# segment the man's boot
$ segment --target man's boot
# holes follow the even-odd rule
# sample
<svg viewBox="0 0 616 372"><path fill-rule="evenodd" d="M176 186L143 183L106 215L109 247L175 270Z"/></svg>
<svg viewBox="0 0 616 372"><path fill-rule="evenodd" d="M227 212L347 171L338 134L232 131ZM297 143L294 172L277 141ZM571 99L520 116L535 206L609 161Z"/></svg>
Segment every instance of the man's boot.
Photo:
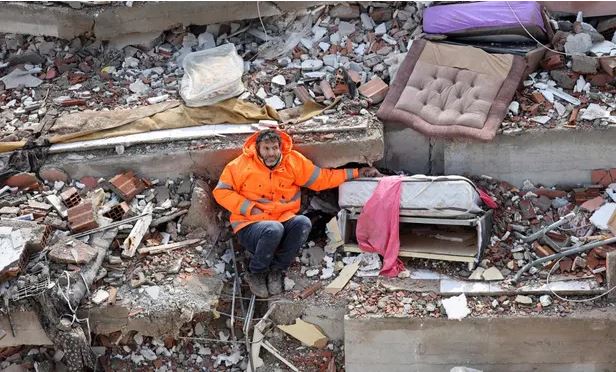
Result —
<svg viewBox="0 0 616 372"><path fill-rule="evenodd" d="M267 287L270 295L277 295L281 293L282 293L283 286L282 279L282 272L278 270L273 270L269 272L267 279Z"/></svg>
<svg viewBox="0 0 616 372"><path fill-rule="evenodd" d="M263 298L268 298L268 290L266 282L267 273L252 273L248 272L245 276L245 281L247 282L252 293L258 297Z"/></svg>

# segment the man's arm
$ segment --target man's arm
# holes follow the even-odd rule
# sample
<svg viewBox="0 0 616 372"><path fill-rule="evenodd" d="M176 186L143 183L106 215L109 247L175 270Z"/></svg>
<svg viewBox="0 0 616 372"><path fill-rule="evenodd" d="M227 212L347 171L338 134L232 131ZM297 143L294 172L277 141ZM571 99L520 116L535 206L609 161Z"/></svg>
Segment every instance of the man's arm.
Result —
<svg viewBox="0 0 616 372"><path fill-rule="evenodd" d="M319 191L337 187L346 181L362 176L366 176L364 169L371 169L369 168L362 168L361 170L356 168L340 169L333 169L321 168L315 165L311 161L301 154L297 153L299 161L298 168L296 171L296 183L300 186L309 188L315 191Z"/></svg>
<svg viewBox="0 0 616 372"><path fill-rule="evenodd" d="M221 175L218 183L213 191L213 195L216 201L223 207L232 213L247 216L261 213L262 211L255 207L255 203L249 200L237 192L236 189L238 189L235 184L231 168L228 164L224 169Z"/></svg>

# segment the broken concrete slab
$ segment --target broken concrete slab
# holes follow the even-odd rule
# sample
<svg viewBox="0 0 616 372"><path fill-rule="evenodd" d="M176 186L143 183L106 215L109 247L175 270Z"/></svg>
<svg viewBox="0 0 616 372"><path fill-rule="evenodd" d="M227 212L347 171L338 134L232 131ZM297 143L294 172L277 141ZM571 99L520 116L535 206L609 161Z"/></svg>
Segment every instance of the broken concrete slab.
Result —
<svg viewBox="0 0 616 372"><path fill-rule="evenodd" d="M50 247L49 258L54 262L68 264L77 264L79 265L88 263L94 259L98 252L95 248L76 239L66 238L67 239L62 239L52 246Z"/></svg>
<svg viewBox="0 0 616 372"><path fill-rule="evenodd" d="M599 67L599 62L597 58L584 55L572 55L572 69L573 71L585 74L595 74Z"/></svg>
<svg viewBox="0 0 616 372"><path fill-rule="evenodd" d="M29 2L25 3L15 2L2 2L0 5L0 32L5 33L12 33L32 35L39 35L50 36L70 40L82 34L92 30L94 23L94 17L85 11L70 9L63 7L51 7Z"/></svg>
<svg viewBox="0 0 616 372"><path fill-rule="evenodd" d="M39 318L36 312L32 311L11 311L11 322L5 313L0 316L0 329L10 330L12 326L15 330L15 336L13 336L12 332L8 332L6 336L0 339L0 349L9 347L13 347L25 345L53 345L52 341L48 337L40 322Z"/></svg>
<svg viewBox="0 0 616 372"><path fill-rule="evenodd" d="M482 278L487 281L495 281L504 280L504 277L500 271L495 267L490 267L482 273Z"/></svg>
<svg viewBox="0 0 616 372"><path fill-rule="evenodd" d="M247 134L226 135L224 143L215 138L199 139L200 146L193 146L187 141L167 141L167 143L134 145L126 148L123 155L118 155L113 148L94 149L83 152L89 156L75 159L74 154L57 152L50 154L46 163L42 168L53 167L62 169L76 179L86 176L109 177L128 169L133 169L136 174L146 174L150 177L174 177L195 174L217 180L225 165L240 153ZM317 165L323 168L337 167L352 163L373 163L382 158L384 149L382 129L382 124L367 117L356 116L339 122L338 127L367 125L367 129L359 131L326 133L315 136L300 134L292 135L296 141L295 147ZM71 148L71 152L80 151Z"/></svg>
<svg viewBox="0 0 616 372"><path fill-rule="evenodd" d="M616 324L616 316L599 310L591 311L584 310L561 318L514 316L483 318L467 318L457 323L446 319L418 318L345 318L345 370L349 372L376 371L403 371L416 370L424 372L441 372L462 365L486 371L541 370L561 371L564 365L577 366L584 370L613 369L614 363L610 354L612 346L610 332ZM579 334L586 334L585 343L587 352L582 354L571 352L581 347ZM553 346L555 341L561 346L556 350Z"/></svg>
<svg viewBox="0 0 616 372"><path fill-rule="evenodd" d="M274 1L261 3L258 11L255 3L243 2L181 2L140 3L132 7L107 7L101 10L97 15L93 30L96 37L102 40L110 40L120 35L168 30L179 24L186 26L193 25L204 25L222 23L230 21L249 19L255 19L259 17L280 16L285 10L302 9L314 4L313 2L289 2L277 5Z"/></svg>
<svg viewBox="0 0 616 372"><path fill-rule="evenodd" d="M154 299L144 292L139 295L135 294L128 284L123 285L118 291L118 296L125 300L112 306L104 305L81 310L88 313L93 334L108 334L119 331L127 332L136 331L144 336L157 337L168 335L179 335L180 327L196 317L205 318L216 308L223 283L220 279L196 274L189 274L178 277L178 281L169 288L159 289L158 298Z"/></svg>

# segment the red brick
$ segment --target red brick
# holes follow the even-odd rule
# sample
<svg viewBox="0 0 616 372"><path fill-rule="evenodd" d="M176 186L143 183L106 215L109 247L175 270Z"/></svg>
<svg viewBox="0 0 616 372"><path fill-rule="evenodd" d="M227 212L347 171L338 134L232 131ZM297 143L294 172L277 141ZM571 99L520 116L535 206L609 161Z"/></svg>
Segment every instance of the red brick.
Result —
<svg viewBox="0 0 616 372"><path fill-rule="evenodd" d="M585 210L591 212L593 212L603 205L605 201L602 196L598 196L594 198L583 203L580 207Z"/></svg>
<svg viewBox="0 0 616 372"><path fill-rule="evenodd" d="M570 272L573 264L573 260L570 258L563 258L563 259L559 261L559 264L561 273Z"/></svg>
<svg viewBox="0 0 616 372"><path fill-rule="evenodd" d="M591 171L591 183L594 184L601 184L602 181L608 174L607 170L603 169L597 169Z"/></svg>
<svg viewBox="0 0 616 372"><path fill-rule="evenodd" d="M553 54L542 60L540 64L541 64L542 68L546 70L550 70L559 69L564 67L564 61L562 56L557 54Z"/></svg>
<svg viewBox="0 0 616 372"><path fill-rule="evenodd" d="M89 176L85 176L80 179L80 183L84 184L86 187L86 188L91 190L95 189L98 185L98 181L95 177Z"/></svg>
<svg viewBox="0 0 616 372"><path fill-rule="evenodd" d="M128 201L132 200L135 196L145 190L145 186L141 179L137 178L131 170L126 172L115 176L109 181L110 186L116 194L118 194L124 201Z"/></svg>
<svg viewBox="0 0 616 372"><path fill-rule="evenodd" d="M538 92L539 91L535 91L532 93L532 97L533 101L539 104L543 104L545 102L545 98L542 93Z"/></svg>
<svg viewBox="0 0 616 372"><path fill-rule="evenodd" d="M335 98L336 97L330 85L326 80L322 80L320 83L320 86L326 99L331 100Z"/></svg>
<svg viewBox="0 0 616 372"><path fill-rule="evenodd" d="M10 177L5 181L5 185L12 187L16 187L20 189L39 189L40 185L36 176L32 173L21 172L17 174Z"/></svg>
<svg viewBox="0 0 616 372"><path fill-rule="evenodd" d="M116 205L112 207L109 211L104 214L104 216L110 218L115 221L119 221L125 218L126 218L127 215L129 211L129 207L127 203L126 202L122 202L122 203Z"/></svg>
<svg viewBox="0 0 616 372"><path fill-rule="evenodd" d="M616 76L616 57L608 57L604 58L599 58L599 62L601 67L605 72L611 76Z"/></svg>
<svg viewBox="0 0 616 372"><path fill-rule="evenodd" d="M615 78L604 72L600 72L600 73L594 75L590 78L590 82L592 86L600 87L604 87L615 80Z"/></svg>
<svg viewBox="0 0 616 372"><path fill-rule="evenodd" d="M536 218L536 214L534 210L534 208L530 200L525 199L520 202L520 210L523 218L527 220L533 219Z"/></svg>
<svg viewBox="0 0 616 372"><path fill-rule="evenodd" d="M595 253L591 251L587 256L586 260L587 266L589 269L593 270L598 267L600 263L600 259L597 257Z"/></svg>
<svg viewBox="0 0 616 372"><path fill-rule="evenodd" d="M347 72L349 76L349 77L353 83L358 84L361 82L361 78L358 72L357 72L353 70L348 70Z"/></svg>
<svg viewBox="0 0 616 372"><path fill-rule="evenodd" d="M333 91L336 95L341 95L345 94L349 92L348 85L345 83L339 83L334 86Z"/></svg>
<svg viewBox="0 0 616 372"><path fill-rule="evenodd" d="M579 205L598 196L600 196L603 188L603 186L599 186L599 188L589 188L574 192L575 203Z"/></svg>
<svg viewBox="0 0 616 372"><path fill-rule="evenodd" d="M86 231L98 227L98 224L95 218L95 213L93 205L91 201L88 201L68 209L68 215L69 227L72 233L76 233Z"/></svg>
<svg viewBox="0 0 616 372"><path fill-rule="evenodd" d="M543 188L538 189L532 191L534 193L538 196L545 196L549 198L556 198L558 197L563 198L567 196L567 192L560 190L555 190Z"/></svg>
<svg viewBox="0 0 616 372"><path fill-rule="evenodd" d="M382 102L386 95L388 91L388 86L383 80L377 77L364 84L359 87L359 92L368 99L374 104Z"/></svg>
<svg viewBox="0 0 616 372"><path fill-rule="evenodd" d="M312 101L312 99L309 93L305 87L300 85L294 88L294 92L296 96L302 103L306 103L307 102Z"/></svg>
<svg viewBox="0 0 616 372"><path fill-rule="evenodd" d="M71 187L60 194L60 196L64 203L68 208L71 208L76 206L81 202L81 198L77 189L73 187Z"/></svg>

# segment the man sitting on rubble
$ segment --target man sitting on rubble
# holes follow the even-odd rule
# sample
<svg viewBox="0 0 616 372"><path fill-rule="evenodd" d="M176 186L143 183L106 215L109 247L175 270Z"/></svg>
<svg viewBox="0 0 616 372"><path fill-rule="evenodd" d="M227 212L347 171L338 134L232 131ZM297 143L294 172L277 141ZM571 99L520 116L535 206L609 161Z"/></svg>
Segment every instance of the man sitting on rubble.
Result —
<svg viewBox="0 0 616 372"><path fill-rule="evenodd" d="M231 225L242 246L252 254L248 272L245 278L251 290L256 296L264 298L281 293L283 288L282 275L288 268L309 236L311 225L310 219L302 215L296 215L300 208L301 198L300 187L306 187L316 191L337 187L345 181L358 177L373 177L381 175L375 168L368 167L359 169L321 169L300 153L292 149L292 139L287 133L268 129L254 134L247 139L243 148L243 153L226 166L213 193L214 197L219 204L231 212Z"/></svg>

